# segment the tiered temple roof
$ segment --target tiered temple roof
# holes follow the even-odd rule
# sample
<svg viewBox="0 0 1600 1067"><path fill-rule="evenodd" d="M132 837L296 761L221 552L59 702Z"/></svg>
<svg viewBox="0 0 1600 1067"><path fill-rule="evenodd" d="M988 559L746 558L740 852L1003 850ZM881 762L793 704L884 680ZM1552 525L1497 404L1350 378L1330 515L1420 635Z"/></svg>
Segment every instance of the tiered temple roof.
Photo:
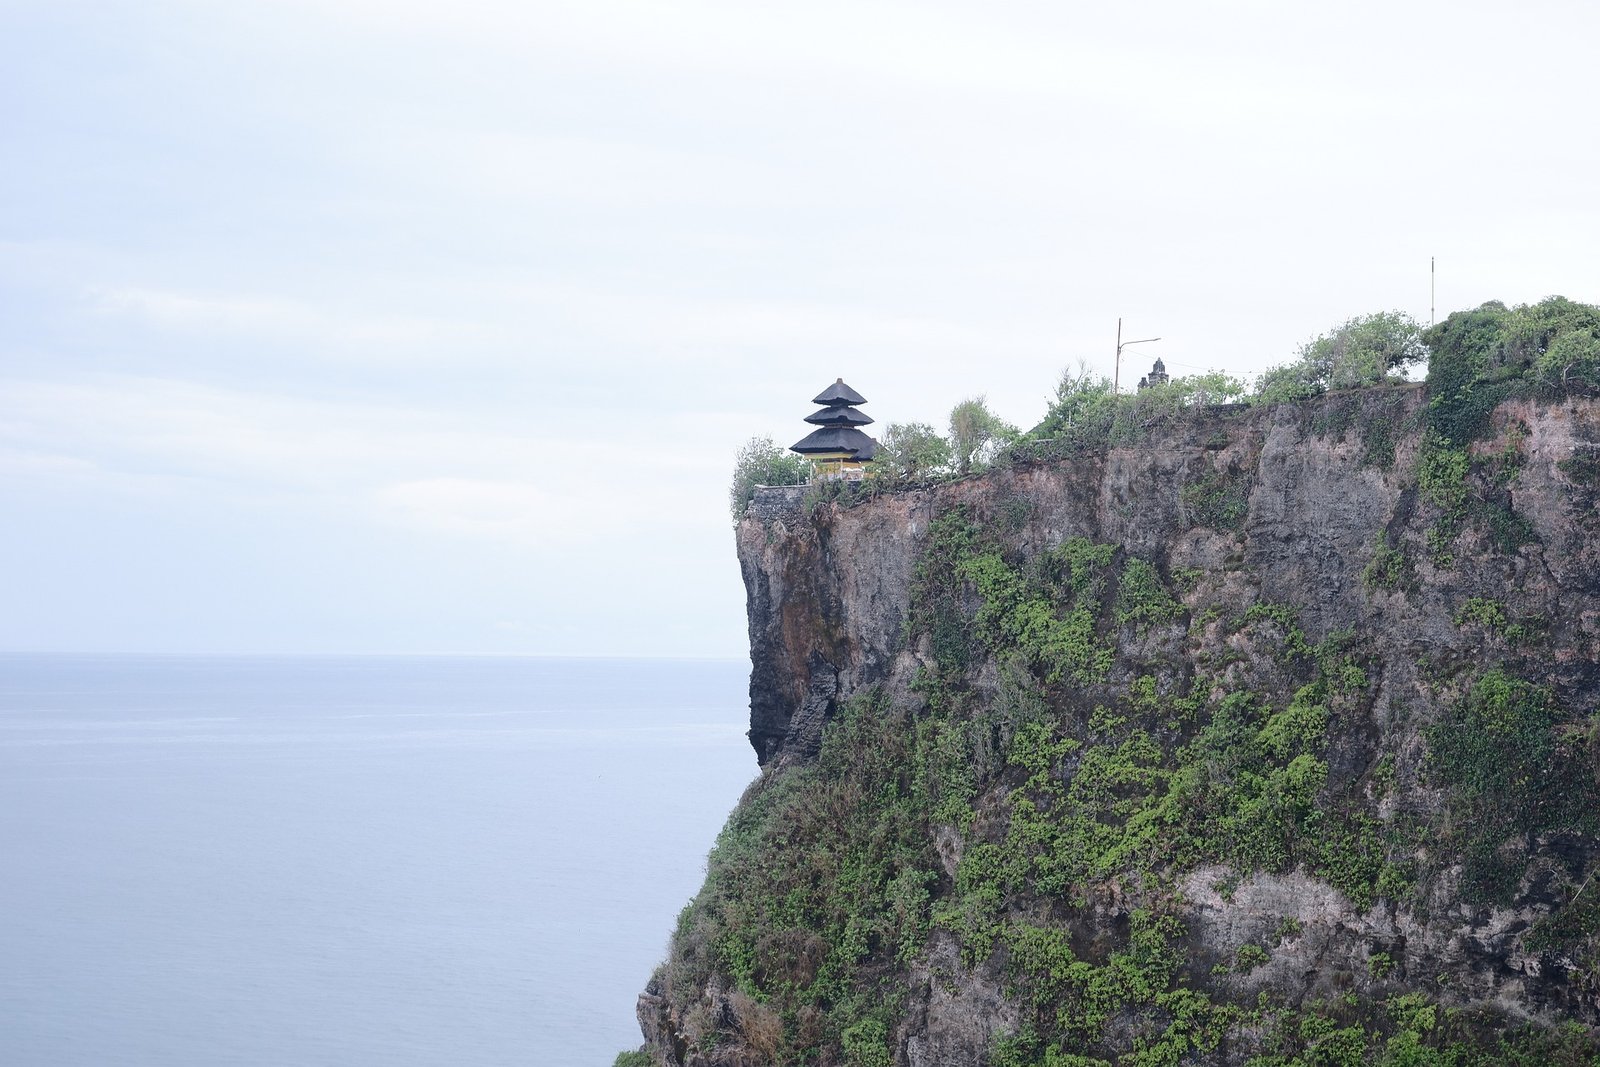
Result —
<svg viewBox="0 0 1600 1067"><path fill-rule="evenodd" d="M873 419L856 409L856 405L866 404L867 400L839 378L812 400L823 408L804 419L819 428L791 446L791 450L817 460L831 460L849 464L871 462L877 450L877 442L857 427L873 423Z"/></svg>

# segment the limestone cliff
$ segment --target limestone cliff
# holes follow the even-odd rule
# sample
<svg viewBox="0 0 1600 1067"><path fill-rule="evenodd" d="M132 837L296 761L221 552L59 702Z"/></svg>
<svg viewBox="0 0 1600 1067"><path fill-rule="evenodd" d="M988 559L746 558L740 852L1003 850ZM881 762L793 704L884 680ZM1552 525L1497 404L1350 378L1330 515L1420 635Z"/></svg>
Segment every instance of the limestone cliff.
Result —
<svg viewBox="0 0 1600 1067"><path fill-rule="evenodd" d="M821 504L794 490L761 493L737 531L752 637L751 740L763 769L712 855L706 888L681 919L669 958L639 1003L650 1054L661 1064L1012 1065L1587 1062L1600 1012L1600 889L1588 883L1600 860L1596 750L1600 750L1600 402L1581 398L1501 403L1471 448L1452 453L1426 438L1420 386L1350 392L1272 408L1215 408L1132 445L1022 462L944 485Z"/></svg>

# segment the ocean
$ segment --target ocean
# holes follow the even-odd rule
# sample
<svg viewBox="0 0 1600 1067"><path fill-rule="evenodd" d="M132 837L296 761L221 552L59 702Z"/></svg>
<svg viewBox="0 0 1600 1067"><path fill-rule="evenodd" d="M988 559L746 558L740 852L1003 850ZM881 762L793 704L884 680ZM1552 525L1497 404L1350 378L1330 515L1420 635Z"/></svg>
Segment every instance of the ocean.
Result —
<svg viewBox="0 0 1600 1067"><path fill-rule="evenodd" d="M311 1065L608 1067L617 1052L640 1044L632 1009L681 908L698 888L715 833L757 768L745 734L747 664L741 661L588 660L496 657L4 656L0 657L0 1058L7 1067L281 1067Z"/></svg>

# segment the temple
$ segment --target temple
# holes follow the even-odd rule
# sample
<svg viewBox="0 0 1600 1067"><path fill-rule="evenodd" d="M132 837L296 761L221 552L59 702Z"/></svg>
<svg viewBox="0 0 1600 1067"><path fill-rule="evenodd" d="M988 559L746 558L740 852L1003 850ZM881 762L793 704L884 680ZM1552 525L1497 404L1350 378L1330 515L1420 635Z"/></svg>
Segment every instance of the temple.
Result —
<svg viewBox="0 0 1600 1067"><path fill-rule="evenodd" d="M856 409L867 400L852 389L840 377L811 401L822 406L820 410L806 417L804 421L819 427L792 446L790 450L812 459L823 476L858 478L862 476L864 464L872 461L877 450L877 442L858 427L870 424L875 420Z"/></svg>
<svg viewBox="0 0 1600 1067"><path fill-rule="evenodd" d="M1156 358L1149 374L1139 380L1137 388L1141 390L1168 383L1170 377L1165 368L1164 362L1160 358Z"/></svg>

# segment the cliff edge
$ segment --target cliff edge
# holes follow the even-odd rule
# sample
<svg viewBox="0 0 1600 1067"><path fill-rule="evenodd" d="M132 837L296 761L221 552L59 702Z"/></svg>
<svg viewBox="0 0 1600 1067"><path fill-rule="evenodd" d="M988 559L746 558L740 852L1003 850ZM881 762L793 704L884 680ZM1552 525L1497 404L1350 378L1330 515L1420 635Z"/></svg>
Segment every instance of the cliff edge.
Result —
<svg viewBox="0 0 1600 1067"><path fill-rule="evenodd" d="M752 638L751 743L764 770L733 815L638 1011L652 1058L672 1067L807 1063L910 1067L941 1065L1590 1063L1600 1018L1600 803L1600 402L1584 398L1503 401L1471 444L1451 449L1429 436L1422 387L1395 385L1272 407L1208 409L1137 444L1011 465L947 484L821 504L794 490L760 494L736 532Z"/></svg>

